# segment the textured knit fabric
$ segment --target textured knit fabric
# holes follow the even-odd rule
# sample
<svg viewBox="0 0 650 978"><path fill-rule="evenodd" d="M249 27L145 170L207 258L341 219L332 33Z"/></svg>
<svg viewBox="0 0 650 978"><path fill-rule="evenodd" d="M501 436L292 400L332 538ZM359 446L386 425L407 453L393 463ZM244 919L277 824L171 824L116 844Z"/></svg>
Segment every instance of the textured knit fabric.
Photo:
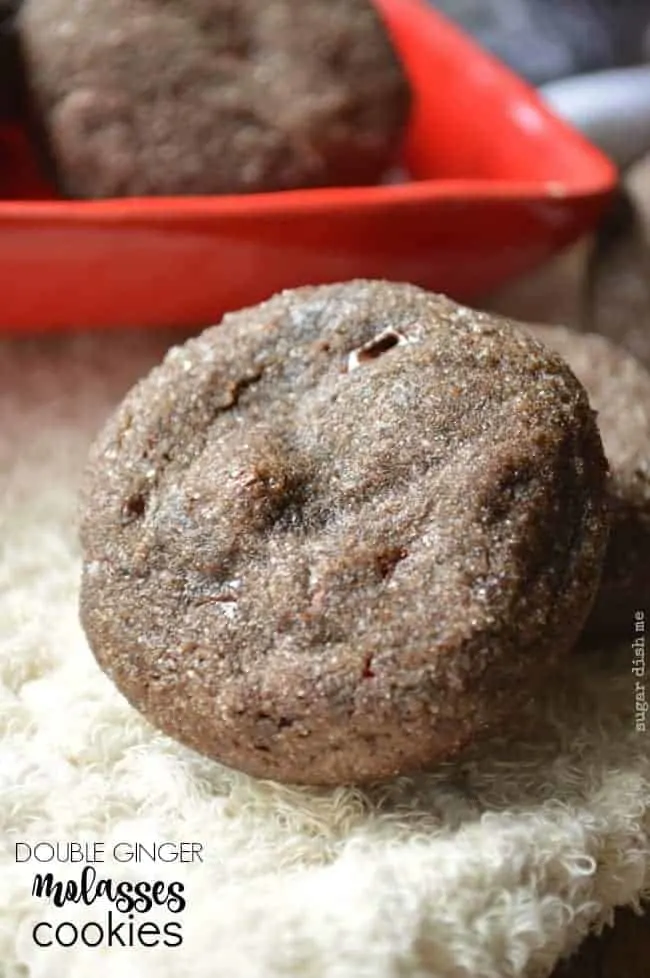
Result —
<svg viewBox="0 0 650 978"><path fill-rule="evenodd" d="M105 334L0 344L0 974L5 978L132 978L533 978L547 975L558 957L574 948L589 929L610 919L614 905L633 903L650 890L650 734L636 729L631 640L618 652L573 656L566 675L530 713L527 736L515 744L495 740L431 774L374 789L312 791L256 782L199 757L157 733L126 704L94 664L77 621L77 594L80 559L76 539L76 495L79 475L91 436L130 384L161 356L174 337L167 334ZM106 861L96 867L99 878L183 881L188 906L174 918L183 926L179 947L36 947L31 932L38 921L105 921L111 904L101 898L89 907L68 904L60 909L30 894L35 872L51 870L57 879L80 878L80 865L16 863L16 841L104 842ZM203 845L203 863L117 863L110 857L114 843L193 842ZM164 910L136 917L165 924L172 915Z"/></svg>

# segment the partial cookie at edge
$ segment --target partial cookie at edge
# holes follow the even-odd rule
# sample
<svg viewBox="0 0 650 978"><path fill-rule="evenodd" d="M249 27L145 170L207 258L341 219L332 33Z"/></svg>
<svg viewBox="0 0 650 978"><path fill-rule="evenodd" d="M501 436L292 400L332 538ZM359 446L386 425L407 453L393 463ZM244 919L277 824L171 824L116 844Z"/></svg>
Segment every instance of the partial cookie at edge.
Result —
<svg viewBox="0 0 650 978"><path fill-rule="evenodd" d="M563 327L535 325L526 327L531 333L564 358L586 389L597 415L597 419L610 469L611 528L600 590L587 626L587 634L594 638L614 633L630 637L634 635L635 612L642 611L647 619L650 614L650 374L633 356L602 336L575 332Z"/></svg>

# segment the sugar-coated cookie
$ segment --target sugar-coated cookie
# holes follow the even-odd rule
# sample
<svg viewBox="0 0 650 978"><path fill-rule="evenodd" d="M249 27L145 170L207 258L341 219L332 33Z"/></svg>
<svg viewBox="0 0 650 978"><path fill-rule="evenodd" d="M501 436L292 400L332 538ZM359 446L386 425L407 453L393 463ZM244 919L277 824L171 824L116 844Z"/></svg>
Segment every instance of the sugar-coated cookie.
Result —
<svg viewBox="0 0 650 978"><path fill-rule="evenodd" d="M227 315L221 324L169 352L163 363L129 393L92 449L83 496L81 618L96 658L126 697L158 727L204 754L260 777L314 784L363 782L423 768L451 755L494 725L516 720L518 706L532 695L574 643L593 601L606 541L606 464L588 397L562 359L503 319L475 312L413 286L361 281L285 292L258 306Z"/></svg>

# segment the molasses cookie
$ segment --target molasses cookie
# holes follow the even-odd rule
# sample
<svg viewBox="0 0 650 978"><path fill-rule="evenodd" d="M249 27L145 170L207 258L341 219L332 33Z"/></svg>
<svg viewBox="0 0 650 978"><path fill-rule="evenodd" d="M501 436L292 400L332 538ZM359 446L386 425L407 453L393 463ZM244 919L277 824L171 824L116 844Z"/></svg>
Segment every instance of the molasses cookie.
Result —
<svg viewBox="0 0 650 978"><path fill-rule="evenodd" d="M259 777L313 784L364 782L418 769L449 757L483 732L515 716L580 633L598 584L606 538L606 464L588 397L561 358L504 320L472 311L413 286L359 281L283 292L259 306L227 315L222 323L175 349L127 397L92 448L83 494L81 619L96 658L127 698L161 729L197 750Z"/></svg>
<svg viewBox="0 0 650 978"><path fill-rule="evenodd" d="M611 471L610 490L611 528L600 591L587 625L587 633L594 636L616 632L628 636L633 633L635 611L645 610L646 617L650 612L650 374L634 357L603 337L592 334L580 334L561 327L536 326L530 328L533 335L564 358L586 389L594 409Z"/></svg>
<svg viewBox="0 0 650 978"><path fill-rule="evenodd" d="M149 0L24 0L18 19L37 122L49 141L49 153L63 191L71 196L89 198L135 195L221 194L375 182L394 161L408 115L409 86L384 25L369 0Z"/></svg>

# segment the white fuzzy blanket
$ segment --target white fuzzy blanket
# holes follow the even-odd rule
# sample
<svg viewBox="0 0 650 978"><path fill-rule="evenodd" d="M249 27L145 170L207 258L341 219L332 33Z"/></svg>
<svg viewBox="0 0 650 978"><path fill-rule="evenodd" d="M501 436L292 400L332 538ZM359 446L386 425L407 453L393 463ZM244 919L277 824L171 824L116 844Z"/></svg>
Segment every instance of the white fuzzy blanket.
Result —
<svg viewBox="0 0 650 978"><path fill-rule="evenodd" d="M631 642L617 654L575 656L564 680L530 718L530 735L519 745L493 741L472 756L430 775L369 791L312 791L259 783L200 758L155 732L125 703L95 666L78 625L76 608L79 556L75 535L75 492L88 442L106 414L134 379L160 357L171 336L133 333L0 344L0 834L0 973L5 978L168 978L533 978L547 975L558 957L576 947L589 928L609 919L614 905L633 903L650 890L650 734L635 730ZM182 913L135 914L136 922L175 919L182 924L182 944L176 947L37 947L31 935L36 922L104 921L111 906L105 898L84 909L70 903L60 909L30 893L35 872L51 870L59 879L79 878L80 865L15 862L16 841L105 842L106 862L97 866L99 876L184 882L187 905ZM203 845L204 863L115 863L110 856L113 843L128 841L190 841ZM61 933L67 943L75 934L69 926Z"/></svg>

